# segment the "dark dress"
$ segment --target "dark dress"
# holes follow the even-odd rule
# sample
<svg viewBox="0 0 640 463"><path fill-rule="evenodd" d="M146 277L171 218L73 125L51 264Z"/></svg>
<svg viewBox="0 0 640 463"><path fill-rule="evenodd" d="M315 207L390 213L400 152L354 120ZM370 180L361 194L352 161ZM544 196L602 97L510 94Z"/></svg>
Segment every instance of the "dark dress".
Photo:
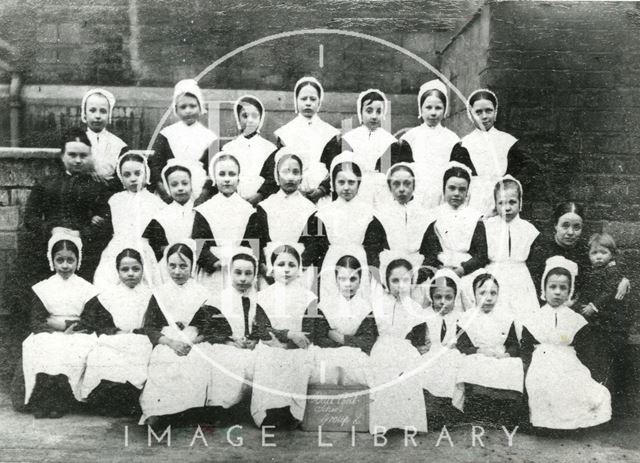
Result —
<svg viewBox="0 0 640 463"><path fill-rule="evenodd" d="M371 313L364 318L356 331L353 335L344 335L344 344L337 343L327 335L331 329L330 325L322 311L318 309L318 313L313 323L312 342L319 347L326 348L352 347L362 350L364 353L369 354L378 336L377 326L373 313Z"/></svg>

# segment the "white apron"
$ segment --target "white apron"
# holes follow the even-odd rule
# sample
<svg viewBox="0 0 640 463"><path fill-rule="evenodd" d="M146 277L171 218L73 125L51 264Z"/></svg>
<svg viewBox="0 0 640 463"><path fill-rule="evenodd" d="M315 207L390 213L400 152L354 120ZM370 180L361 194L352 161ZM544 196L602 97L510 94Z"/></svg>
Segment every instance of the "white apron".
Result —
<svg viewBox="0 0 640 463"><path fill-rule="evenodd" d="M125 142L115 135L105 129L98 133L87 128L86 134L91 142L91 149L95 172L100 176L104 178L111 178L115 175L118 158L123 149L127 146Z"/></svg>
<svg viewBox="0 0 640 463"><path fill-rule="evenodd" d="M149 288L141 284L132 289L121 283L104 291L97 297L105 309L112 315L115 326L123 332L112 335L102 335L98 337L97 345L90 353L87 360L87 365L82 383L82 396L85 400L93 390L104 380L123 384L128 382L138 389L142 389L147 378L147 369L153 347L147 336L133 333L133 329L142 328L145 313L151 297L151 292Z"/></svg>
<svg viewBox="0 0 640 463"><path fill-rule="evenodd" d="M37 374L42 373L54 376L61 374L66 375L70 386L76 400L81 400L81 379L86 367L87 357L96 344L97 337L93 334L84 334L80 333L68 334L61 332L50 333L44 332L36 334L32 334L22 343L23 363L23 369L25 381L25 404L28 403L34 388ZM33 290L52 317L62 320L79 320L86 303L97 294L97 289L85 280L74 274L66 280L56 274L40 282L33 286Z"/></svg>
<svg viewBox="0 0 640 463"><path fill-rule="evenodd" d="M242 134L223 146L223 151L231 154L237 159L240 164L240 171L238 189L238 193L242 198L247 199L256 194L261 185L264 183L264 178L259 175L266 159L277 149L275 145L258 134L248 138Z"/></svg>

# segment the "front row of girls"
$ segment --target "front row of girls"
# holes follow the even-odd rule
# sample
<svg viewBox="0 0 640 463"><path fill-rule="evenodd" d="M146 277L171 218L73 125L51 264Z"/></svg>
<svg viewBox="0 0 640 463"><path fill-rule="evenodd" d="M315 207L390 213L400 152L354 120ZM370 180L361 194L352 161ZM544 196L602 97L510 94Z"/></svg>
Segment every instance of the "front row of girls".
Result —
<svg viewBox="0 0 640 463"><path fill-rule="evenodd" d="M451 269L440 269L428 283L431 306L425 309L411 297L420 263L405 254L387 251L381 253L381 285L370 287L366 260L344 253L323 277L326 298L319 301L300 281L302 264L300 245L279 245L268 257L275 283L254 293L259 264L249 248L238 248L227 255L231 286L213 300L206 289L194 280L197 252L193 241L174 242L165 249L164 260L170 280L151 291L143 278L146 264L142 253L128 247L117 254L115 264L120 280L102 292L75 273L82 261L82 243L76 236L62 233L50 238L48 258L54 275L34 286L30 335L23 344L24 404L37 417L60 418L78 401L92 403L105 413L143 414L139 422L153 425L194 409L219 414L239 403L251 388L251 412L256 425L296 426L304 417L307 389L310 384L358 385L370 388L370 430L412 427L421 431L452 419L455 414L474 411L486 419L488 411L501 413L495 419L527 422L524 392L532 426L555 429L575 429L603 424L611 418L611 396L606 387L595 381L576 353L583 342L590 342L591 323L566 305L572 296L577 266L559 255L547 260L542 289L544 304L522 320L519 342L513 315L501 308L500 283L492 274L482 273L473 280L474 307L462 314L455 308L461 281Z"/></svg>

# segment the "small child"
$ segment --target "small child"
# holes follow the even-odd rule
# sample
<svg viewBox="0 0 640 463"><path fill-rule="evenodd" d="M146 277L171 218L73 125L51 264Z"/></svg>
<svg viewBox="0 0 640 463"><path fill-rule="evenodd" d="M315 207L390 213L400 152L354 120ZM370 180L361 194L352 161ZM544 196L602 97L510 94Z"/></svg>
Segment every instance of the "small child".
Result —
<svg viewBox="0 0 640 463"><path fill-rule="evenodd" d="M146 262L144 276L146 283L150 287L161 284L162 278L154 253L147 240L141 236L152 218L158 214L167 205L158 197L146 189L149 179L149 171L146 159L143 155L129 152L119 158L116 168L116 172L125 190L115 194L108 201L111 212L111 220L113 232L113 237L103 252L93 280L94 284L102 289L116 285L119 280L118 270L116 264L116 257L122 249L131 246L140 249Z"/></svg>
<svg viewBox="0 0 640 463"><path fill-rule="evenodd" d="M237 127L240 133L236 138L223 146L222 150L235 156L240 165L241 174L238 189L240 196L255 206L261 198L257 191L265 181L260 175L265 160L278 149L275 145L261 136L260 131L265 121L266 113L264 106L260 100L254 95L244 95L234 102L234 115Z"/></svg>
<svg viewBox="0 0 640 463"><path fill-rule="evenodd" d="M96 336L75 331L86 303L98 293L97 289L84 279L76 275L76 271L80 266L82 258L82 243L77 236L63 233L54 233L49 240L47 255L51 271L56 271L53 276L33 286L34 295L31 310L31 335L23 342L22 351L25 393L24 401L32 410L36 418L59 418L65 415L77 400L81 400L81 379L85 370L87 357L96 344Z"/></svg>
<svg viewBox="0 0 640 463"><path fill-rule="evenodd" d="M587 367L582 364L576 354L576 347L592 341L585 338L589 332L585 328L587 322L583 316L575 312L565 304L573 297L575 277L578 269L575 263L561 256L553 256L547 260L542 279L543 299L548 303L537 311L530 314L524 322L521 346L522 357L526 371L525 386L527 390L531 424L536 427L565 430L592 427L611 420L611 395L607 389L593 379Z"/></svg>
<svg viewBox="0 0 640 463"><path fill-rule="evenodd" d="M252 389L251 410L256 425L273 424L295 427L303 419L306 403L300 396L305 396L312 367L307 349L311 344L309 337L313 327L313 321L310 317L316 310L316 296L302 285L299 279L301 271L301 248L299 244L284 244L275 248L268 258L273 268L274 283L256 294L256 302L264 311L270 322L270 327L257 325L259 332L269 331L273 341L259 343L255 350L255 360L254 383L262 387ZM269 389L279 391L277 394L269 392Z"/></svg>
<svg viewBox="0 0 640 463"><path fill-rule="evenodd" d="M118 158L128 150L127 144L118 137L107 130L107 125L111 124L113 111L116 101L112 93L104 89L97 88L89 90L84 96L81 105L81 119L87 126L86 134L91 143L93 158L94 173L107 180L113 179Z"/></svg>
<svg viewBox="0 0 640 463"><path fill-rule="evenodd" d="M142 329L144 316L152 294L150 289L144 282L143 275L145 270L141 253L131 248L125 248L118 253L114 263L119 279L117 283L103 288L100 294L89 301L82 314L79 328L98 335L97 345L88 356L86 370L83 377L81 391L83 399L94 405L101 414L113 416L138 414L140 410L138 404L140 392L146 381L148 365L152 349L152 345Z"/></svg>
<svg viewBox="0 0 640 463"><path fill-rule="evenodd" d="M622 270L616 263L618 253L615 241L612 236L606 233L592 235L589 241L589 256L592 266L591 270L586 273L584 290L580 300L588 303L581 310L582 315L586 318L589 323L590 340L581 349L578 353L580 359L590 370L594 379L607 387L614 396L619 392L620 381L624 378L623 368L625 355L625 343L628 330L625 300L617 300L616 295L619 284L624 277Z"/></svg>
<svg viewBox="0 0 640 463"><path fill-rule="evenodd" d="M208 164L208 151L213 142L218 138L216 134L199 122L200 115L206 114L203 95L197 83L194 79L185 79L177 83L174 89L172 105L174 115L179 119L179 121L162 129L154 145L154 154L149 160L151 183L150 187L151 191L157 191L166 202L170 200L168 192L164 188L162 172L168 161L173 158L187 164L192 171L195 194L195 198L199 197L201 192L200 187L205 184L206 174L205 168Z"/></svg>
<svg viewBox="0 0 640 463"><path fill-rule="evenodd" d="M501 289L497 279L489 273L482 273L475 278L473 284L476 306L463 314L458 323L458 339L455 347L464 355L459 366L453 400L455 406L473 418L488 418L498 424L518 424L523 414L523 395L524 374L522 361L519 357L520 351L513 318L508 312L500 310Z"/></svg>
<svg viewBox="0 0 640 463"><path fill-rule="evenodd" d="M30 234L30 249L25 251L26 260L33 269L32 278L42 279L48 272L40 263L41 259L35 257L45 255L47 242L53 233L64 232L78 236L84 244L84 259L80 276L89 281L92 280L102 252L110 238L109 227L104 225L109 216L109 207L107 201L111 193L104 183L93 178L91 171L92 160L91 143L87 137L85 131L79 128L71 128L65 134L61 148L61 158L64 170L55 173L36 182L27 201L24 220L25 227Z"/></svg>
<svg viewBox="0 0 640 463"><path fill-rule="evenodd" d="M167 266L170 280L154 290L145 317L145 331L154 347L149 364L147 382L140 398L140 403L143 413L139 424L156 425L169 416L194 408L202 408L206 403L211 368L205 354L209 350L204 348L198 352L200 343L224 343L231 335L231 328L219 311L210 306L208 291L193 280L196 252L194 240L183 240L172 244L166 248L164 260ZM217 323L210 323L213 318Z"/></svg>

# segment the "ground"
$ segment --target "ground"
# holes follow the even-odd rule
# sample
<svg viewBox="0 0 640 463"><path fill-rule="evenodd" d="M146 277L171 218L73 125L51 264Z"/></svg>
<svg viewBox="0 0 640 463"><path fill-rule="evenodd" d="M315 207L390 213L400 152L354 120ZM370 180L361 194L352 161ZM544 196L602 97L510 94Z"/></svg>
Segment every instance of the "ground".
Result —
<svg viewBox="0 0 640 463"><path fill-rule="evenodd" d="M511 445L503 429L475 428L475 435L485 434L473 441L473 424L460 425L448 430L450 441L441 429L417 436L413 442L401 433L387 435L387 442L381 439L376 443L374 437L365 433L323 433L320 440L317 432L259 430L248 420L243 420L241 429L203 427L199 435L197 425L171 429L171 446L166 437L159 444L145 427L138 426L135 419L103 417L79 412L57 420L35 420L32 415L17 413L12 409L8 391L13 361L19 345L7 332L6 325L0 327L0 462L34 462L65 461L152 462L177 461L192 462L233 461L288 462L363 461L368 463L389 461L408 462L426 461L433 462L506 462L604 461L611 462L640 462L640 441L637 437L640 429L640 415L629 416L612 423L609 427L561 436L542 436L516 432ZM331 443L334 447L320 447Z"/></svg>

